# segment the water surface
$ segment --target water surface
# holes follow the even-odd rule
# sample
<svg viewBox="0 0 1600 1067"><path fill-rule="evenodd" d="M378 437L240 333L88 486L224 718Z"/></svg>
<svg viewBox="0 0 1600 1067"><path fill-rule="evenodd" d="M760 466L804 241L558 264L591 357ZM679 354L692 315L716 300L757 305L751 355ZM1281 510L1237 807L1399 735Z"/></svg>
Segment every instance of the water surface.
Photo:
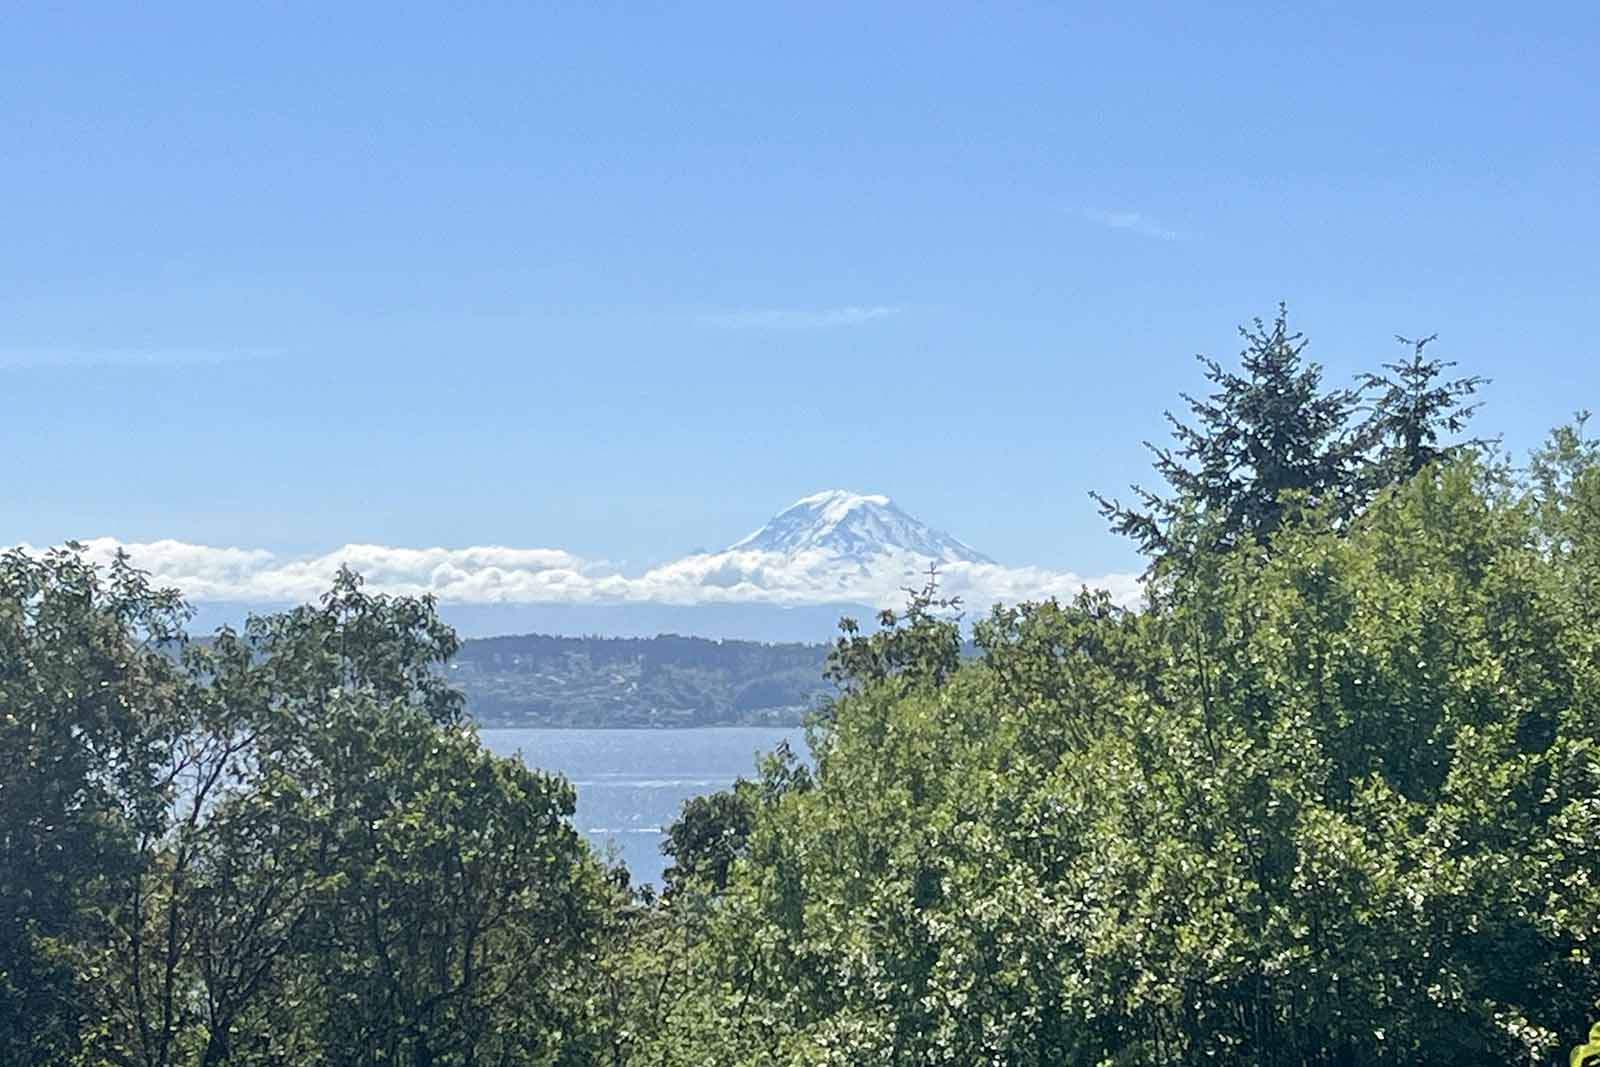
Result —
<svg viewBox="0 0 1600 1067"><path fill-rule="evenodd" d="M520 754L530 766L561 773L575 784L577 796L576 825L601 852L612 848L627 865L635 881L659 884L667 859L659 851L663 828L672 822L686 799L726 788L738 777L754 777L757 754L770 751L786 739L799 755L806 752L801 728L726 727L659 730L635 729L484 729L479 734L488 749L502 755Z"/></svg>

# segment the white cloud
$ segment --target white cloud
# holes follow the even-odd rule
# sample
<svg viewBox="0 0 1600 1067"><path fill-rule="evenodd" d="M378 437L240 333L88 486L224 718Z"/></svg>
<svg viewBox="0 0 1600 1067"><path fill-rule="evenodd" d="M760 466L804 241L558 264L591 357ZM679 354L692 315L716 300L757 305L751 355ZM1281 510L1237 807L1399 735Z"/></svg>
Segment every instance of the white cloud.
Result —
<svg viewBox="0 0 1600 1067"><path fill-rule="evenodd" d="M760 602L789 605L850 601L891 608L905 602L905 589L923 584L929 558L910 552L886 551L869 564L844 563L822 551L783 553L732 550L720 553L696 555L659 567L632 581L648 589L651 598L675 603ZM1141 596L1138 576L1117 574L1092 578L1034 567L1009 567L992 563L947 561L939 563L939 583L942 594L961 597L969 609L986 610L992 603L1073 597L1085 586L1107 589L1119 603L1134 604Z"/></svg>
<svg viewBox="0 0 1600 1067"><path fill-rule="evenodd" d="M911 552L887 551L867 564L843 561L820 550L792 553L733 550L692 555L632 576L560 549L488 546L453 549L349 545L313 558L283 558L265 550L197 545L173 540L125 544L109 537L83 542L92 558L105 562L121 547L157 584L176 587L193 601L308 602L322 595L341 563L361 573L372 591L406 595L432 594L447 603L709 604L762 603L785 606L850 602L889 607L904 603L904 587L919 585L928 560ZM1120 574L1091 578L1033 567L1014 568L988 563L953 562L940 564L941 590L962 597L969 611L986 611L991 603L1074 596L1084 585L1107 589L1119 603L1137 603L1140 591L1137 576Z"/></svg>
<svg viewBox="0 0 1600 1067"><path fill-rule="evenodd" d="M1165 241L1179 240L1184 236L1181 232L1164 226L1148 215L1140 212L1123 210L1111 211L1084 209L1078 213L1084 218L1099 225Z"/></svg>
<svg viewBox="0 0 1600 1067"><path fill-rule="evenodd" d="M729 312L705 316L703 321L710 325L728 329L771 330L817 330L856 325L900 315L904 309L897 306L875 305L871 306L849 306L820 309L762 309Z"/></svg>

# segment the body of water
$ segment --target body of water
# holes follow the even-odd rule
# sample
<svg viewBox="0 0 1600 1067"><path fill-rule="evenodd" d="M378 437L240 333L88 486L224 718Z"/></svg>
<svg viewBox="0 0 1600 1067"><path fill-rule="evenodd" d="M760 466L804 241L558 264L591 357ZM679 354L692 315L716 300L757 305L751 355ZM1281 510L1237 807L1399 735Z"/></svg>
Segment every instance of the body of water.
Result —
<svg viewBox="0 0 1600 1067"><path fill-rule="evenodd" d="M614 848L629 868L635 881L659 884L667 859L659 850L664 828L673 821L688 798L726 788L738 777L755 777L757 753L769 752L786 739L797 754L806 754L802 728L727 727L660 730L604 729L486 729L479 732L485 746L500 755L518 754L532 767L561 773L575 784L577 797L576 825L599 850Z"/></svg>

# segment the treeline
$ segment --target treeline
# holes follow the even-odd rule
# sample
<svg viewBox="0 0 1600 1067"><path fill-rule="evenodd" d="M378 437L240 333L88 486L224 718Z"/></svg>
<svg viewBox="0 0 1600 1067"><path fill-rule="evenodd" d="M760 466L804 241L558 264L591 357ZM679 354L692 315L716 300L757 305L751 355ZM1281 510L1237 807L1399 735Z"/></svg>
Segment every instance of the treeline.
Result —
<svg viewBox="0 0 1600 1067"><path fill-rule="evenodd" d="M869 632L848 624L827 662L840 693L812 718L813 770L779 751L750 782L688 803L665 844L674 862L661 895L634 889L587 854L568 823L573 795L563 782L482 752L438 669L458 648L427 602L368 596L345 574L324 602L170 656L150 649L172 639L182 608L122 564L98 575L73 552L0 561L0 1059L29 1064L765 1065L1549 1064L1584 1039L1600 1003L1600 447L1577 421L1519 468L1462 436L1478 379L1448 379L1425 345L1348 389L1329 388L1281 317L1249 330L1238 369L1207 364L1211 385L1156 462L1166 488L1103 507L1149 556L1148 603L1126 612L1100 596L999 608L974 623L980 654L963 657L959 625L933 585Z"/></svg>
<svg viewBox="0 0 1600 1067"><path fill-rule="evenodd" d="M482 726L578 727L748 725L796 725L833 690L823 677L829 651L827 644L769 643L665 635L647 638L566 637L545 635L521 635L465 640L449 668L449 677L465 696L467 713Z"/></svg>

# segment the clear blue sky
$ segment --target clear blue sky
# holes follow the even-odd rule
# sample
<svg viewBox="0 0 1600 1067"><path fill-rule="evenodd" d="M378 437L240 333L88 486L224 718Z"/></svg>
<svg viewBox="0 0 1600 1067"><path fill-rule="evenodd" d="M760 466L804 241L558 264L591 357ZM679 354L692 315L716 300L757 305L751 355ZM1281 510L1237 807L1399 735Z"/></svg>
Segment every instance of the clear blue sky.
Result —
<svg viewBox="0 0 1600 1067"><path fill-rule="evenodd" d="M1233 356L1235 324L1285 301L1336 379L1398 353L1394 332L1440 332L1438 352L1493 378L1480 424L1521 452L1578 405L1600 405L1595 319L1600 302L1600 8L1593 4L1283 5L806 5L5 5L0 21L0 428L7 469L0 540L42 543L104 534L315 553L346 543L548 545L637 565L733 541L792 498L832 485L881 492L999 559L1100 573L1133 563L1084 497L1090 487L1115 489L1148 469L1140 445L1180 389L1200 386L1193 353Z"/></svg>

